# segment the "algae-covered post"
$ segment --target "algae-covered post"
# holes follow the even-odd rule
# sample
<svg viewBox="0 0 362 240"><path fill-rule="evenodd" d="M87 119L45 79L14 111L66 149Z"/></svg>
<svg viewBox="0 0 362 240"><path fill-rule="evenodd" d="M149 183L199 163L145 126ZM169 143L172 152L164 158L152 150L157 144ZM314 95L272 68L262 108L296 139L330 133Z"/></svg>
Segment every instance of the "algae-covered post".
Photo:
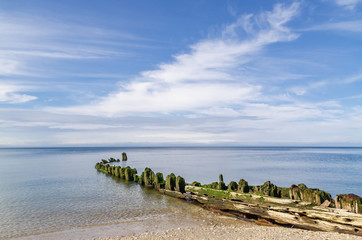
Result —
<svg viewBox="0 0 362 240"><path fill-rule="evenodd" d="M274 197L279 197L281 196L281 192L278 190L277 186L276 186L269 181L266 181L259 189L259 193L262 195Z"/></svg>
<svg viewBox="0 0 362 240"><path fill-rule="evenodd" d="M237 183L235 181L231 181L228 186L228 191L237 191L238 187Z"/></svg>
<svg viewBox="0 0 362 240"><path fill-rule="evenodd" d="M339 209L344 209L358 214L362 213L362 198L354 194L339 194L341 195L336 195L335 202L336 208Z"/></svg>
<svg viewBox="0 0 362 240"><path fill-rule="evenodd" d="M142 185L145 185L144 178L144 172L142 172L140 176L138 178L138 183Z"/></svg>
<svg viewBox="0 0 362 240"><path fill-rule="evenodd" d="M180 176L179 175L176 179L176 191L183 193L187 192L185 190L185 184L186 186L184 178Z"/></svg>
<svg viewBox="0 0 362 240"><path fill-rule="evenodd" d="M306 202L310 202L319 205L326 201L326 200L331 201L331 195L328 193L319 189L309 188L304 184L299 184L298 186L294 185L291 186L289 190L289 195L290 199L296 200L300 200Z"/></svg>
<svg viewBox="0 0 362 240"><path fill-rule="evenodd" d="M158 172L159 173L156 173L154 181L154 187L157 189L164 189L165 187L165 182L163 178L163 174Z"/></svg>
<svg viewBox="0 0 362 240"><path fill-rule="evenodd" d="M195 181L193 182L192 182L191 186L196 186L201 187L201 183L196 181Z"/></svg>
<svg viewBox="0 0 362 240"><path fill-rule="evenodd" d="M243 179L240 179L238 185L238 191L244 193L248 193L249 191L249 186L247 181Z"/></svg>
<svg viewBox="0 0 362 240"><path fill-rule="evenodd" d="M152 187L154 183L155 175L153 171L149 168L145 168L144 173L144 182L145 186Z"/></svg>
<svg viewBox="0 0 362 240"><path fill-rule="evenodd" d="M127 155L124 151L122 154L122 161L127 161Z"/></svg>
<svg viewBox="0 0 362 240"><path fill-rule="evenodd" d="M114 177L115 176L116 177L120 177L119 170L120 172L120 166L116 166L115 171Z"/></svg>
<svg viewBox="0 0 362 240"><path fill-rule="evenodd" d="M166 177L165 189L166 188L168 190L174 191L176 186L176 177L174 173L172 173Z"/></svg>
<svg viewBox="0 0 362 240"><path fill-rule="evenodd" d="M131 167L127 166L124 171L124 176L125 180L130 181L134 181L134 175L137 174L137 170L134 168L133 170Z"/></svg>
<svg viewBox="0 0 362 240"><path fill-rule="evenodd" d="M219 176L219 180L218 189L221 190L226 190L227 188L227 187L223 181L223 176L221 173Z"/></svg>

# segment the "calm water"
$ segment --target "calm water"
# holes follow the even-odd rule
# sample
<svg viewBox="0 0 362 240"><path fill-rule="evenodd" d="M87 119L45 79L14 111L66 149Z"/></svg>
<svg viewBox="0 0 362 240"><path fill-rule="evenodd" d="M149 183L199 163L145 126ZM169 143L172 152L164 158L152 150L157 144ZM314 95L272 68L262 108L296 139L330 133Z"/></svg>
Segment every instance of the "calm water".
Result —
<svg viewBox="0 0 362 240"><path fill-rule="evenodd" d="M184 177L187 182L197 181L208 183L218 180L218 174L223 173L225 182L234 181L244 178L252 185L259 185L268 180L279 186L303 183L310 187L320 188L334 195L338 193L354 193L362 196L362 148L256 148L66 148L0 149L0 239L64 230L82 226L107 224L155 216L162 216L177 208L180 203L149 189L143 188L136 184L114 179L96 171L93 166L99 159L112 157L121 158L121 153L126 150L129 160L127 164L138 169L139 174L146 167L150 167L156 172L161 172L165 175L173 172ZM127 166L121 162L120 166Z"/></svg>

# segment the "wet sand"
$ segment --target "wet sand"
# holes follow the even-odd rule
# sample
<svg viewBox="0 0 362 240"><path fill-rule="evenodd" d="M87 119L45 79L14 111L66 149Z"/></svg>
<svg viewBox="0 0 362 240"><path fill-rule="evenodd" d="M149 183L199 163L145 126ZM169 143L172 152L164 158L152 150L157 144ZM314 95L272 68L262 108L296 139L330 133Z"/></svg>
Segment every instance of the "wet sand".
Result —
<svg viewBox="0 0 362 240"><path fill-rule="evenodd" d="M195 221L195 225L188 227L179 227L166 230L162 230L155 225L154 231L149 232L149 231L139 234L131 234L127 236L101 238L101 240L129 240L133 239L146 240L187 239L195 240L206 239L226 239L230 240L247 239L263 239L267 240L271 239L280 240L278 239L295 240L304 240L308 239L312 240L321 239L335 240L348 239L362 239L362 237L355 236L344 234L328 232L321 232L298 229L278 227L262 226L250 222L246 222L241 220L209 212L208 214L201 214L204 219Z"/></svg>
<svg viewBox="0 0 362 240"><path fill-rule="evenodd" d="M179 208L172 208L166 213L151 215L144 217L129 219L131 220L115 223L90 226L78 227L66 230L54 232L44 233L16 238L13 239L24 240L30 240L34 239L41 240L46 240L50 239L55 240L63 240L67 239L71 240L96 239L115 237L122 237L131 236L154 232L163 232L171 230L176 230L179 228L185 229L190 228L204 224L210 225L218 223L219 215L205 210L198 206L184 201L183 200L166 197L173 201L177 201ZM239 221L241 225L244 221Z"/></svg>
<svg viewBox="0 0 362 240"><path fill-rule="evenodd" d="M109 240L125 240L138 239L142 240L177 239L269 239L285 239L289 240L310 239L327 239L331 240L344 239L362 239L361 237L350 235L328 232L320 232L289 228L264 226L258 225L253 222L249 222L215 213L211 212L190 204L188 210L183 209L169 213L171 214L150 217L126 222L111 224L82 227L64 231L51 233L46 233L38 235L25 237L16 239L27 240L31 239L48 240L63 240L67 239L72 240L88 239Z"/></svg>

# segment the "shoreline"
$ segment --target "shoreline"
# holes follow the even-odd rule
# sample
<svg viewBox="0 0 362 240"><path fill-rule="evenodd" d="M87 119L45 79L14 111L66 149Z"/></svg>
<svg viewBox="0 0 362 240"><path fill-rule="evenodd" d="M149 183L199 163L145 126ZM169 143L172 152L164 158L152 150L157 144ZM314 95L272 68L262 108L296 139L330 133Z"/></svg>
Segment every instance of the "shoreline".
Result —
<svg viewBox="0 0 362 240"><path fill-rule="evenodd" d="M240 227L220 225L216 225L210 227L206 226L187 228L183 229L179 228L175 230L169 230L161 232L153 232L121 237L102 238L98 240L131 240L135 239L142 240L153 240L182 239L189 239L193 240L206 239L221 239L238 240L261 239L267 240L272 239L301 240L311 239L309 240L320 239L337 240L346 239L357 240L362 238L344 234L325 232L316 232L298 229L287 229L271 227L255 226Z"/></svg>
<svg viewBox="0 0 362 240"><path fill-rule="evenodd" d="M252 223L225 216L206 210L199 206L192 203L187 203L179 199L175 199L171 197L164 196L180 203L180 208L165 214L153 215L147 215L143 217L123 222L102 224L89 226L81 226L69 229L53 232L42 233L20 237L11 238L9 239L26 240L30 240L34 239L41 240L63 240L70 239L68 240L102 239L113 238L115 239L140 235L149 234L161 233L180 230L181 229L192 229L196 227L210 227L218 225L222 223L225 224L225 219L230 219L228 221L233 221L235 225L242 226L247 225Z"/></svg>
<svg viewBox="0 0 362 240"><path fill-rule="evenodd" d="M37 239L40 240L87 240L91 239L98 240L125 240L138 239L142 240L185 239L241 239L284 239L288 240L323 239L335 240L340 239L350 239L354 240L362 239L362 237L340 233L332 232L313 231L294 228L289 228L274 226L262 226L263 222L258 223L250 222L210 211L190 203L190 211L185 211L181 209L166 216L155 216L138 220L93 226L79 227L58 232L38 234L14 239L23 240Z"/></svg>

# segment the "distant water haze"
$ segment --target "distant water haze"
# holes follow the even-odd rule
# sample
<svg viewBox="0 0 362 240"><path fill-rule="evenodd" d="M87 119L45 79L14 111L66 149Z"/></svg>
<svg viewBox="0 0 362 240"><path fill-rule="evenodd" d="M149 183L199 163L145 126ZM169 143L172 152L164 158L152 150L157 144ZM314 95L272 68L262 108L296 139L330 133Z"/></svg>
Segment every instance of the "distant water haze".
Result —
<svg viewBox="0 0 362 240"><path fill-rule="evenodd" d="M218 181L218 177L221 172L227 185L231 180L238 181L242 178L246 179L250 185L260 185L269 180L277 186L288 187L293 184L303 183L312 188L319 188L332 194L353 193L362 196L362 148L314 148L292 147L262 147L198 148L164 148L151 147L147 148L44 148L0 149L0 239L31 235L47 232L55 232L85 226L116 223L154 216L163 216L180 207L180 201L173 201L153 190L141 187L137 184L115 179L97 171L94 166L98 161L112 157L121 158L122 152L127 152L128 161L114 164L137 168L139 174L148 166L155 172L162 172L165 177L172 172L185 178L186 182L198 181L204 184Z"/></svg>

